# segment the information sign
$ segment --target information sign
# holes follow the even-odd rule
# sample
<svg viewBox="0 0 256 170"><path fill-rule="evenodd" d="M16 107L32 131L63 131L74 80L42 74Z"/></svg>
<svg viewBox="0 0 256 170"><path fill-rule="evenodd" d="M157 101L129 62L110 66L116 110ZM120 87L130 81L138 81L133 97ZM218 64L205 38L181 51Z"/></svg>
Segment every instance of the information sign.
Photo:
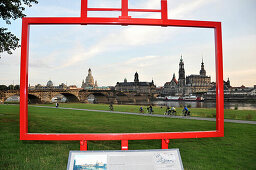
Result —
<svg viewBox="0 0 256 170"><path fill-rule="evenodd" d="M140 150L118 151L70 151L68 163L67 170L90 169L90 170L94 169L101 170L183 170L182 160L180 156L179 149L163 149L159 150Z"/></svg>

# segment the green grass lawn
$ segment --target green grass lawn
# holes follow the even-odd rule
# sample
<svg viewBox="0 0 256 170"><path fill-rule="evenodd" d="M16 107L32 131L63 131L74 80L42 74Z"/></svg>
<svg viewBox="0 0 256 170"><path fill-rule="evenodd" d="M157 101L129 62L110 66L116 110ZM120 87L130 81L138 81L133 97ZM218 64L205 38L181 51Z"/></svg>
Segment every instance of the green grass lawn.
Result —
<svg viewBox="0 0 256 170"><path fill-rule="evenodd" d="M29 107L29 133L88 133L92 132L96 133L119 132L141 132L178 131L211 130L215 129L215 122L166 118L137 116L135 115L126 115L110 113L65 110L52 108L43 108ZM225 137L221 138L180 139L172 140L170 142L169 148L179 148L183 163L185 169L255 169L256 165L255 157L256 157L256 125L225 123ZM19 141L19 105L0 105L0 169L19 169L23 170L32 169L66 169L68 158L69 150L79 150L79 141ZM88 150L121 150L120 141L88 141ZM142 149L161 149L161 140L148 140L146 141L129 141L129 150ZM108 109L108 105L93 105L67 104L60 106L99 109ZM138 111L138 106L114 106L115 110L135 112ZM155 112L160 112L162 108L155 108Z"/></svg>
<svg viewBox="0 0 256 170"><path fill-rule="evenodd" d="M252 120L256 121L256 110L239 110L225 109L224 112L224 118L227 119L248 120ZM93 104L73 103L62 103L61 102L60 107L77 108L86 109L105 110L109 110L109 105L105 104ZM198 117L216 118L216 109L214 108L188 108L191 112L191 116ZM114 109L115 111L128 112L132 112L139 113L139 105L114 105ZM153 106L154 114L164 114L167 107ZM177 112L176 116L177 115L182 115L182 112L183 108L176 108ZM147 111L146 106L143 106L145 112ZM47 104L47 106L54 106L54 104Z"/></svg>

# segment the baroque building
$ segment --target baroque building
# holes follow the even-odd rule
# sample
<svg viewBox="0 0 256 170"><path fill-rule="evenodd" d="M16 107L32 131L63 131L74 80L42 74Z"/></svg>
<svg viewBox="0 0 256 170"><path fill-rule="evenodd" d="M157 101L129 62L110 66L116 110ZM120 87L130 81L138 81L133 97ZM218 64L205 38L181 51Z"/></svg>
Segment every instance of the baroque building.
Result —
<svg viewBox="0 0 256 170"><path fill-rule="evenodd" d="M173 77L171 81L170 82L166 82L164 85L164 86L162 90L162 94L166 96L168 95L173 96L175 96L176 95L178 91L177 92L178 87L179 89L178 82L175 77L175 74L173 74Z"/></svg>
<svg viewBox="0 0 256 170"><path fill-rule="evenodd" d="M204 64L203 60L202 60L200 74L198 75L190 75L186 77L186 85L189 92L190 93L205 93L212 87L211 82L211 78L210 76L206 76L206 70L204 68Z"/></svg>
<svg viewBox="0 0 256 170"><path fill-rule="evenodd" d="M86 89L93 89L97 87L97 81L94 82L94 78L93 78L91 69L89 67L87 78L86 76L85 82L83 79L81 88Z"/></svg>
<svg viewBox="0 0 256 170"><path fill-rule="evenodd" d="M115 85L115 90L124 92L128 92L145 93L155 93L156 89L156 86L154 84L153 79L152 82L140 82L139 80L139 76L137 72L136 72L134 76L134 82L128 82L126 78L125 77L124 82L117 82L116 87Z"/></svg>
<svg viewBox="0 0 256 170"><path fill-rule="evenodd" d="M182 96L191 94L202 93L206 93L212 86L211 81L211 77L206 75L206 71L204 67L204 63L202 59L201 68L199 72L199 75L193 75L185 76L185 71L184 62L182 56L181 57L179 64L179 76L178 81L176 80L175 75L174 73L171 81L164 84L161 95L166 96Z"/></svg>
<svg viewBox="0 0 256 170"><path fill-rule="evenodd" d="M54 86L53 82L50 80L49 80L46 85L46 86L39 84L38 84L34 86L30 86L30 83L28 89L31 90L52 90L56 89L59 90L63 90L64 88L64 90L68 88L66 84L62 83L57 86Z"/></svg>

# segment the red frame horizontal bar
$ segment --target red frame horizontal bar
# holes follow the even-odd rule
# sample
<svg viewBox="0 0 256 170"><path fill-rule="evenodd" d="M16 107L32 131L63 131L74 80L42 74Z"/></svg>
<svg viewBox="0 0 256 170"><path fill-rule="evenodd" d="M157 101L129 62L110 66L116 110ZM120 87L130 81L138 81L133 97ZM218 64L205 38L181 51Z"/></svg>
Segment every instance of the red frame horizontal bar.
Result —
<svg viewBox="0 0 256 170"><path fill-rule="evenodd" d="M221 137L222 135L223 134L217 131L202 131L200 132L173 132L145 133L98 133L94 134L90 133L86 134L69 133L71 134L59 133L28 133L24 134L21 138L21 140L143 140L164 139L175 139L192 138L196 138L217 137Z"/></svg>
<svg viewBox="0 0 256 170"><path fill-rule="evenodd" d="M122 9L120 8L87 8L87 11L122 11ZM162 12L161 10L151 9L128 9L128 12Z"/></svg>

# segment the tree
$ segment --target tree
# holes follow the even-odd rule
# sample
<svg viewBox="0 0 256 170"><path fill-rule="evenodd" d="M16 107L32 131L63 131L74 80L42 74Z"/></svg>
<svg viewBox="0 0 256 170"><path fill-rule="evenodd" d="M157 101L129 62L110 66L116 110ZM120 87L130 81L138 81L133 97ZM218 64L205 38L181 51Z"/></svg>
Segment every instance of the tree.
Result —
<svg viewBox="0 0 256 170"><path fill-rule="evenodd" d="M11 19L14 20L27 16L23 13L25 9L24 5L25 6L31 7L33 2L34 3L36 4L39 2L36 0L0 0L0 18L4 20L6 23L7 24L11 24ZM20 46L19 43L19 38L18 38L13 34L12 33L7 31L9 29L2 27L0 29L0 53L7 52L8 54L12 54L12 50L14 50Z"/></svg>
<svg viewBox="0 0 256 170"><path fill-rule="evenodd" d="M8 90L8 87L5 85L0 85L0 90Z"/></svg>
<svg viewBox="0 0 256 170"><path fill-rule="evenodd" d="M14 90L20 90L20 85L15 85L14 88Z"/></svg>
<svg viewBox="0 0 256 170"><path fill-rule="evenodd" d="M8 88L8 90L14 90L14 85L9 85Z"/></svg>

